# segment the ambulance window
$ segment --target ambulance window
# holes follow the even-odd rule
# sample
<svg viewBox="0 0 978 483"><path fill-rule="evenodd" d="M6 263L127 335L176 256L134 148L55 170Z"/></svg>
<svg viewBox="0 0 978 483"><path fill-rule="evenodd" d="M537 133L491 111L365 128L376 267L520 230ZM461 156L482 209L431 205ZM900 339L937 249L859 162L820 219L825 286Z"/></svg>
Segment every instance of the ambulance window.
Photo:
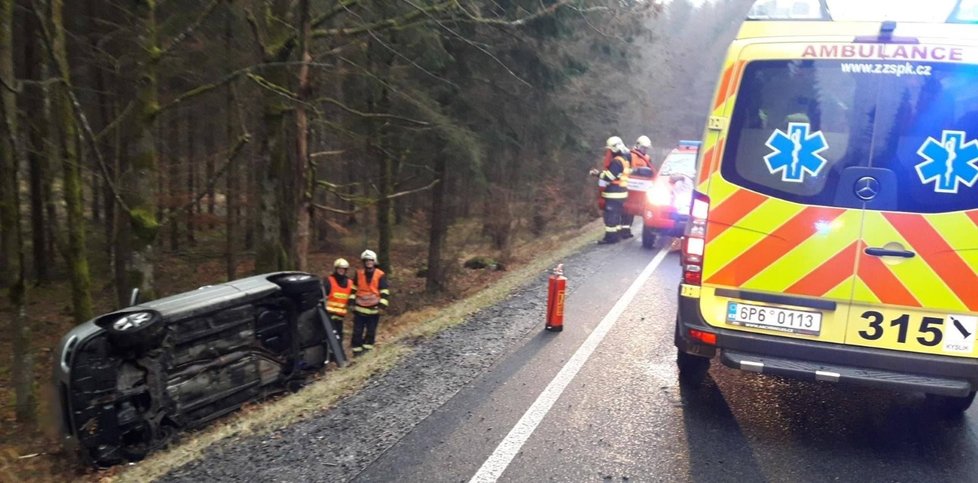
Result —
<svg viewBox="0 0 978 483"><path fill-rule="evenodd" d="M897 211L924 213L947 212L978 208L978 141L978 89L978 67L972 64L913 64L913 71L918 75L883 76L878 104L877 131L871 162L872 166L890 169L896 174L898 197Z"/></svg>
<svg viewBox="0 0 978 483"><path fill-rule="evenodd" d="M837 60L763 60L748 63L745 68L731 120L721 168L722 175L731 182L768 195L799 203L823 205L834 205L840 174L846 167L867 165L872 144L875 100L880 83L878 76L843 72Z"/></svg>

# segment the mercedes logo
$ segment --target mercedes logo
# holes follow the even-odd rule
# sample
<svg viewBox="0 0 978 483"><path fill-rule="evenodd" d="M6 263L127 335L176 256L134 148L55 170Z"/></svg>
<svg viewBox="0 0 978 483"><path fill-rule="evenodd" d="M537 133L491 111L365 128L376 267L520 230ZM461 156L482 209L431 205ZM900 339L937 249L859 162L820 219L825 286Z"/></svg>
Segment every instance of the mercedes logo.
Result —
<svg viewBox="0 0 978 483"><path fill-rule="evenodd" d="M854 189L856 196L862 200L867 201L871 200L879 194L880 188L879 180L869 176L864 176L857 181Z"/></svg>

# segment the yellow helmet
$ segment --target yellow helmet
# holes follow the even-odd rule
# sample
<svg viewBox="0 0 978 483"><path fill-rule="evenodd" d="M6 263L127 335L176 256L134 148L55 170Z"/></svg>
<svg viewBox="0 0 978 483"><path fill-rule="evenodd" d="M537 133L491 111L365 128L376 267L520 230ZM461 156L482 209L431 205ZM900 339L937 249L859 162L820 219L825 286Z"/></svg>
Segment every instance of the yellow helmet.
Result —
<svg viewBox="0 0 978 483"><path fill-rule="evenodd" d="M348 269L350 265L349 266L349 262L345 259L343 258L339 258L334 261L334 269L342 268L344 269Z"/></svg>

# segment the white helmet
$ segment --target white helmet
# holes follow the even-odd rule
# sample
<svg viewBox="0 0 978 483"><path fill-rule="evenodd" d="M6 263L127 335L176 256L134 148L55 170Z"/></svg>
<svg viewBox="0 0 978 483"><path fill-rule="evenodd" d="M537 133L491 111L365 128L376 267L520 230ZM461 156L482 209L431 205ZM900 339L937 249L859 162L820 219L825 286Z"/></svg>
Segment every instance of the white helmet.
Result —
<svg viewBox="0 0 978 483"><path fill-rule="evenodd" d="M377 261L377 257L376 253L371 250L367 249L360 255L360 259L366 261L366 260L370 260L375 262Z"/></svg>
<svg viewBox="0 0 978 483"><path fill-rule="evenodd" d="M628 151L624 143L620 137L616 136L612 136L607 139L606 148L610 149L612 152L621 153Z"/></svg>
<svg viewBox="0 0 978 483"><path fill-rule="evenodd" d="M346 259L342 258L339 258L335 260L334 265L334 269L342 268L345 269L349 268L349 263Z"/></svg>
<svg viewBox="0 0 978 483"><path fill-rule="evenodd" d="M650 138L647 136L643 135L637 138L636 144L639 148L640 147L648 149L651 148L652 144Z"/></svg>

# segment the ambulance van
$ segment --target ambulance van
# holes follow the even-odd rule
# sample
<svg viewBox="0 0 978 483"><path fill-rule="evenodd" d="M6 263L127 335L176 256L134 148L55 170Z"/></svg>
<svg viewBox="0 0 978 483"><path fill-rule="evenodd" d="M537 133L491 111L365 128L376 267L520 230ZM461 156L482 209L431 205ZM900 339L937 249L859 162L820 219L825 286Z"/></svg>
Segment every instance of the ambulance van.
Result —
<svg viewBox="0 0 978 483"><path fill-rule="evenodd" d="M690 221L681 249L682 278L675 335L680 381L698 384L715 355L726 366L757 373L926 393L933 409L954 414L969 408L978 388L978 140L978 1L779 1L757 1L729 49L703 138Z"/></svg>

